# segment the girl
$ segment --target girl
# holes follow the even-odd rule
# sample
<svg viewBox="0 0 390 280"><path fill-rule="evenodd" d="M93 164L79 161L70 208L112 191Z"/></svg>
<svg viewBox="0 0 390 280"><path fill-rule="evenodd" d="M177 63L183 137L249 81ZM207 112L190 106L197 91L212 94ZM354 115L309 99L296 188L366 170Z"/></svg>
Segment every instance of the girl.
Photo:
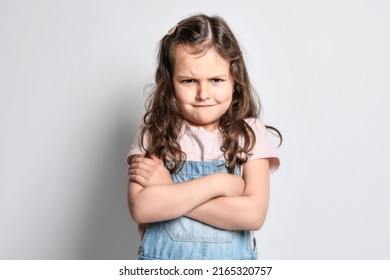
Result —
<svg viewBox="0 0 390 280"><path fill-rule="evenodd" d="M260 106L256 105L240 48L236 39L224 20L217 16L196 15L183 20L170 30L160 42L157 71L155 77L156 84L149 99L144 121L137 134L128 155L129 173L128 199L132 218L139 224L142 238L138 259L257 259L256 243L252 232L261 228L266 216L269 198L269 173L277 169L279 162L264 125L257 119Z"/></svg>

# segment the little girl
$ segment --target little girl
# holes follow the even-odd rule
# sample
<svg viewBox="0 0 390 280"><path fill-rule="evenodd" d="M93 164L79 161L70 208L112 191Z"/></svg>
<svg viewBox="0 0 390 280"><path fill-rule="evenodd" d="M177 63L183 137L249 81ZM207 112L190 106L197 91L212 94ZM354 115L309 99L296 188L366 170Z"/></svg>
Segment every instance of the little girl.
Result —
<svg viewBox="0 0 390 280"><path fill-rule="evenodd" d="M138 259L257 259L257 250L253 231L260 229L266 217L269 199L269 174L278 168L279 162L267 133L267 127L258 119L260 106L255 102L243 57L238 42L224 20L217 16L195 15L181 21L164 36L160 43L154 88L148 101L144 121L135 138L127 158L129 166L129 183L128 190L129 206L132 217L139 224L142 237Z"/></svg>

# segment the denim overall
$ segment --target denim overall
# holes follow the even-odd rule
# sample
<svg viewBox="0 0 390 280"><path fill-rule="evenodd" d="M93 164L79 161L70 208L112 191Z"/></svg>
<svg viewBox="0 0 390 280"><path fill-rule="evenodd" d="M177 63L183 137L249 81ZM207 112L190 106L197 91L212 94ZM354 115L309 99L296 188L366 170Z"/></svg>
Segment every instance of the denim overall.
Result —
<svg viewBox="0 0 390 280"><path fill-rule="evenodd" d="M209 260L214 259L218 260L227 259L233 260L240 259L257 259L256 244L254 238L252 240L250 231L238 230L233 231L216 228L183 216L176 219L149 224L141 242L138 259L143 260L159 259L164 260ZM190 161L186 161L179 172L172 174L173 182L178 183L194 179L217 172L228 172L223 160L217 160L212 162ZM238 168L236 168L234 173L238 175Z"/></svg>

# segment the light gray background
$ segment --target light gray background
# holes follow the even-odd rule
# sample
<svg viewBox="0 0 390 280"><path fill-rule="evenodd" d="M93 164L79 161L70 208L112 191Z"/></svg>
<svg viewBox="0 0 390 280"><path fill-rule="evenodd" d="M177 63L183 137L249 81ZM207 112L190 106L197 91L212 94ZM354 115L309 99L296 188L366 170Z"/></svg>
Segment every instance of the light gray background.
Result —
<svg viewBox="0 0 390 280"><path fill-rule="evenodd" d="M335 0L321 1L230 1L224 0L170 1L56 1L0 0L0 128L0 259L135 259L138 243L136 226L131 220L127 206L127 170L125 156L144 110L144 86L153 81L157 42L176 22L189 15L199 12L222 15L236 34L243 48L252 80L264 107L263 120L281 130L286 139L279 151L282 163L279 171L272 176L271 204L265 225L257 234L262 259L390 259L389 196L389 104L390 26L388 1Z"/></svg>

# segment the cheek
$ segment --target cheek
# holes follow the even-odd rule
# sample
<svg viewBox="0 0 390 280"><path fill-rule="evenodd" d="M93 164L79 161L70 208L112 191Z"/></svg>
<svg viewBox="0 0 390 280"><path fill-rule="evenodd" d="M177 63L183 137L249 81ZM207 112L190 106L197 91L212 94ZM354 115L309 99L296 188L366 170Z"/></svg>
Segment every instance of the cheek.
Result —
<svg viewBox="0 0 390 280"><path fill-rule="evenodd" d="M175 86L174 89L174 94L176 99L178 103L180 103L184 104L190 102L193 94L189 88L184 88L179 86Z"/></svg>
<svg viewBox="0 0 390 280"><path fill-rule="evenodd" d="M183 91L178 90L176 91L175 92L175 97L177 102L179 106L180 107L184 105L189 102L188 97Z"/></svg>
<svg viewBox="0 0 390 280"><path fill-rule="evenodd" d="M227 90L225 91L218 96L219 101L222 103L228 103L230 104L232 102L233 94L232 90Z"/></svg>

